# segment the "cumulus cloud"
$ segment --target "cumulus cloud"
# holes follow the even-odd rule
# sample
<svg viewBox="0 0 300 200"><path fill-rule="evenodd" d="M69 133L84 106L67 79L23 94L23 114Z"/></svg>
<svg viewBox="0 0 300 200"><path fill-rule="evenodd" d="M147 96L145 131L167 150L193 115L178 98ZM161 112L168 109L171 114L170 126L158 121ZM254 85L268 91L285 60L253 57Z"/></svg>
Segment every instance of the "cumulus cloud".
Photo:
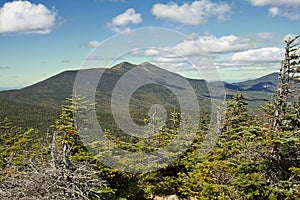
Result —
<svg viewBox="0 0 300 200"><path fill-rule="evenodd" d="M219 20L227 19L231 11L231 7L225 3L215 3L208 0L203 0L201 1L195 1L190 4L186 3L180 6L176 3L161 4L160 3L153 5L152 10L153 15L160 19L191 25L199 25L207 23L209 18L215 17Z"/></svg>
<svg viewBox="0 0 300 200"><path fill-rule="evenodd" d="M269 15L273 17L278 16L286 17L291 20L296 20L300 19L299 9L300 7L300 1L298 0L247 0L254 6L266 6L270 7L268 9Z"/></svg>
<svg viewBox="0 0 300 200"><path fill-rule="evenodd" d="M158 49L148 48L150 49L146 49L144 53L145 56L153 56L158 55L160 51Z"/></svg>
<svg viewBox="0 0 300 200"><path fill-rule="evenodd" d="M142 19L141 14L136 12L135 9L131 8L129 8L123 13L115 17L110 21L112 22L107 23L107 27L113 31L117 33L124 31L129 31L130 29L128 26L132 24L138 24L142 23Z"/></svg>
<svg viewBox="0 0 300 200"><path fill-rule="evenodd" d="M278 16L282 16L286 17L292 21L300 19L300 16L297 11L293 8L283 8L275 7L271 7L267 10L269 11L269 15L273 17Z"/></svg>
<svg viewBox="0 0 300 200"><path fill-rule="evenodd" d="M186 40L175 45L176 46L167 47L162 50L153 48L145 49L138 49L132 52L132 56L146 56L152 59L151 62L156 63L167 63L172 64L186 62L185 60L188 56L188 60L198 64L205 67L208 63L202 63L209 59L224 59L218 57L227 57L234 53L248 50L252 48L256 48L256 46L251 39L235 36L237 35L228 35L220 37L216 37L207 33L206 35L202 36L196 36L190 37Z"/></svg>
<svg viewBox="0 0 300 200"><path fill-rule="evenodd" d="M230 57L230 61L237 62L279 62L283 59L284 55L284 49L275 47L265 47L267 48L253 49L233 54L231 58Z"/></svg>
<svg viewBox="0 0 300 200"><path fill-rule="evenodd" d="M166 53L163 50L155 48L141 48L143 49L136 48L138 49L133 49L130 53L131 56L138 57L152 57L164 55Z"/></svg>
<svg viewBox="0 0 300 200"><path fill-rule="evenodd" d="M272 7L268 9L270 15L272 16L276 16L280 15L280 12L278 7Z"/></svg>
<svg viewBox="0 0 300 200"><path fill-rule="evenodd" d="M181 58L167 57L155 57L154 59L153 57L153 62L156 63L181 63L185 61Z"/></svg>
<svg viewBox="0 0 300 200"><path fill-rule="evenodd" d="M275 47L267 47L265 48L253 49L241 52L235 53L229 57L221 59L216 61L215 64L219 70L223 71L228 77L222 77L226 79L231 78L232 74L227 72L234 71L238 71L244 74L242 75L249 79L249 73L253 73L259 75L263 71L267 74L278 70L280 66L280 63L284 56L284 49Z"/></svg>
<svg viewBox="0 0 300 200"><path fill-rule="evenodd" d="M251 48L255 47L255 46L251 41L250 39L246 38L239 37L234 35L223 36L218 38L212 35L207 35L198 37L197 39L193 40L187 40L183 42L178 44L174 47L171 49L177 54L183 56L196 56L200 54L204 51L210 53L226 53L242 51Z"/></svg>
<svg viewBox="0 0 300 200"><path fill-rule="evenodd" d="M91 48L95 48L101 46L101 43L97 41L91 41L86 44L85 45L86 47Z"/></svg>
<svg viewBox="0 0 300 200"><path fill-rule="evenodd" d="M282 5L287 6L295 6L300 7L300 1L298 0L249 0L250 3L255 6L278 6Z"/></svg>
<svg viewBox="0 0 300 200"><path fill-rule="evenodd" d="M28 34L32 33L39 34L46 34L50 33L55 26L56 19L57 15L57 10L50 10L42 4L34 4L28 1L14 1L12 2L6 2L0 9L0 34L13 33L19 33Z"/></svg>

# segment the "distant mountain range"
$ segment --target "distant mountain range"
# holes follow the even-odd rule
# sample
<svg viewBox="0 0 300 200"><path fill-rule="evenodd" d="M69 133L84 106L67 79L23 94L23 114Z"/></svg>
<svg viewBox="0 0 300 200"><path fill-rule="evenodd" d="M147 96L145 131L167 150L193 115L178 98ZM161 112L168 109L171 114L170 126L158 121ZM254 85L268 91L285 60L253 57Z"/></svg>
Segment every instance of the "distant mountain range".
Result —
<svg viewBox="0 0 300 200"><path fill-rule="evenodd" d="M278 82L278 73L273 73L259 78L258 79L250 80L238 83L235 83L231 84L225 83L225 87L229 89L243 91L261 91L272 92L276 91Z"/></svg>
<svg viewBox="0 0 300 200"><path fill-rule="evenodd" d="M71 71L66 71L33 85L20 89L0 92L0 121L7 117L12 121L14 125L25 127L32 127L44 130L58 118L61 110L61 106L65 103L66 98L71 97L76 76L78 71L75 70ZM201 110L204 111L208 109L210 104L210 95L206 84L210 84L210 88L219 89L223 84L226 88L227 98L232 98L232 96L238 92L246 93L246 101L248 101L251 109L256 109L270 100L277 86L278 78L278 74L274 73L257 79L237 83L215 82L209 83L204 80L186 79L193 88L198 99ZM103 127L111 129L115 127L110 106L111 102L112 92L118 81L127 72L135 67L139 67L143 68L146 79L151 79L155 73L160 80L155 81L163 81L163 85L167 85L171 88L180 87L180 84L173 84L162 77L170 76L183 78L180 75L164 70L149 63L143 63L139 65L135 65L127 62L123 62L113 67L105 70L98 84L96 95L96 106L98 118ZM148 84L135 91L130 101L130 111L133 119L138 123L143 123L142 119L146 118L149 109L152 104L161 104L165 106L168 112L179 107L178 100L170 89L163 87L158 84ZM102 69L89 69L92 73ZM148 68L152 71L147 70Z"/></svg>

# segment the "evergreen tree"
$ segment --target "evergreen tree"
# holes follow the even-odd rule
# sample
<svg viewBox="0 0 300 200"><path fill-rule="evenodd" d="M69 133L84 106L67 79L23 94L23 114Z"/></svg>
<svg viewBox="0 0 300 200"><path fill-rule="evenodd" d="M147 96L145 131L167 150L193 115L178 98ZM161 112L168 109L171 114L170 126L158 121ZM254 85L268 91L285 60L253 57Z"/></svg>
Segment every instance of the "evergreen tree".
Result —
<svg viewBox="0 0 300 200"><path fill-rule="evenodd" d="M275 97L274 102L271 106L274 110L273 117L272 130L288 130L289 128L287 126L289 122L288 116L286 116L291 110L297 104L300 99L300 91L299 87L300 77L300 63L299 46L298 39L300 35L293 38L289 38L284 42L286 43L285 50L285 56L282 62L278 79L279 79L278 84L278 88L277 93Z"/></svg>

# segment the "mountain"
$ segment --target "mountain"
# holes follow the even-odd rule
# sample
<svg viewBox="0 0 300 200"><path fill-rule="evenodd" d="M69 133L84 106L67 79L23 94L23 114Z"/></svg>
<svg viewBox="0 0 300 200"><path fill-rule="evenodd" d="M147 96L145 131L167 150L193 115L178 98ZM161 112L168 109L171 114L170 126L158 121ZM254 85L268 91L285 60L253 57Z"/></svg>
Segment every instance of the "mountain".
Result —
<svg viewBox="0 0 300 200"><path fill-rule="evenodd" d="M238 88L235 90L246 91L260 91L273 92L277 89L278 79L278 73L273 73L259 78L257 79L245 81L244 82L229 84L231 85Z"/></svg>
<svg viewBox="0 0 300 200"><path fill-rule="evenodd" d="M21 86L16 86L14 87L0 87L0 91L12 90L24 88Z"/></svg>
<svg viewBox="0 0 300 200"><path fill-rule="evenodd" d="M179 75L160 68L150 63L143 63L139 65L135 65L127 62L122 62L109 69L98 68L82 70L88 74L96 74L103 73L97 87L95 96L96 102L96 110L99 122L103 128L112 129L116 127L112 114L111 105L112 93L116 86L120 86L124 92L132 88L124 88L124 85L136 84L140 80L140 86L132 94L129 107L131 116L137 124L142 124L144 118L147 118L148 111L153 104L162 104L169 113L175 109L179 109L179 101L172 91L177 91L184 95L185 89L182 85L185 79L190 84L195 92L201 111L209 111L210 105L210 98L221 98L214 94L210 94L206 84L210 84L210 91L219 91L219 83L208 83L204 80L190 79L186 79ZM47 129L59 116L61 110L61 106L65 103L66 98L70 97L73 92L74 82L79 71L77 70L63 72L38 83L22 89L0 92L0 122L7 116L16 126L27 127L31 127L43 130ZM272 95L272 88L276 83L275 73L259 79L232 84L224 83L227 93L227 98L231 98L238 91L247 93L246 99L249 103L251 107L256 108L270 99ZM127 81L127 84L119 84L119 81ZM136 71L136 74L125 73L129 71L132 72ZM87 77L85 82L91 81ZM125 74L128 79L123 79ZM147 81L150 83L145 85ZM121 99L125 97L121 95Z"/></svg>

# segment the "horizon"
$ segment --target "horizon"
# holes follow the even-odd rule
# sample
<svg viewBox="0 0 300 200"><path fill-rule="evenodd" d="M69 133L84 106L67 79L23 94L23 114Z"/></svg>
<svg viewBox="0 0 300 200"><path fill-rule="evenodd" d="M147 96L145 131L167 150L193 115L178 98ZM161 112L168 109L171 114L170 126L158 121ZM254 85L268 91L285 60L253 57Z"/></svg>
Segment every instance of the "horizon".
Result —
<svg viewBox="0 0 300 200"><path fill-rule="evenodd" d="M29 85L21 86L17 86L1 87L0 85L0 92L4 91L17 90L32 86L40 82L44 81L53 77L59 74L70 71L78 71L78 69L68 69L55 74L45 78L45 79L38 81ZM232 84L235 83L239 83L247 81L254 80L276 73L279 73L277 72L270 72L272 73L265 74L261 76L257 77L249 78L242 80L233 80L229 81L223 80L224 82ZM137 64L131 63L127 61L124 61L105 69L111 69L123 63L127 63L138 66L143 64L148 63L152 65L152 63L148 62L144 62ZM217 82L220 80L212 80L208 81L205 79L195 79L198 80L204 80L208 82ZM194 79L192 78L186 77L178 73L174 72L172 72L182 76L185 78L190 79ZM161 68L162 67L158 66L154 65L159 68ZM98 69L96 68L88 68L91 69ZM83 70L87 70L89 69L85 69ZM100 66L99 68L101 68Z"/></svg>
<svg viewBox="0 0 300 200"><path fill-rule="evenodd" d="M0 56L0 88L6 88L28 86L41 81L63 71L80 69L93 53L100 49L107 49L106 55L98 56L99 62L114 62L122 60L127 60L132 63L138 63L143 60L148 61L158 66L180 71L185 77L196 77L183 61L191 62L205 73L214 68L218 71L222 79L227 82L239 82L260 77L278 71L284 54L284 40L297 34L297 27L300 20L300 2L285 0L259 2L255 0L238 1L234 0L212 0L184 1L152 0L141 3L136 0L96 0L78 1L70 3L63 0L44 1L40 0L20 1L11 1L0 2ZM141 31L146 27L155 27L164 31L173 32L173 37L163 33L157 37L157 45L161 43L165 46L147 46L143 49L132 49L121 55L114 54L114 50L108 48L107 43L113 43L126 34L124 41L129 43L133 37L135 31ZM204 52L210 56L212 66L206 67L199 57L199 52ZM151 34L146 32L140 39L153 38ZM211 74L204 79L211 82L215 75ZM120 49L124 49L125 43L120 43Z"/></svg>

